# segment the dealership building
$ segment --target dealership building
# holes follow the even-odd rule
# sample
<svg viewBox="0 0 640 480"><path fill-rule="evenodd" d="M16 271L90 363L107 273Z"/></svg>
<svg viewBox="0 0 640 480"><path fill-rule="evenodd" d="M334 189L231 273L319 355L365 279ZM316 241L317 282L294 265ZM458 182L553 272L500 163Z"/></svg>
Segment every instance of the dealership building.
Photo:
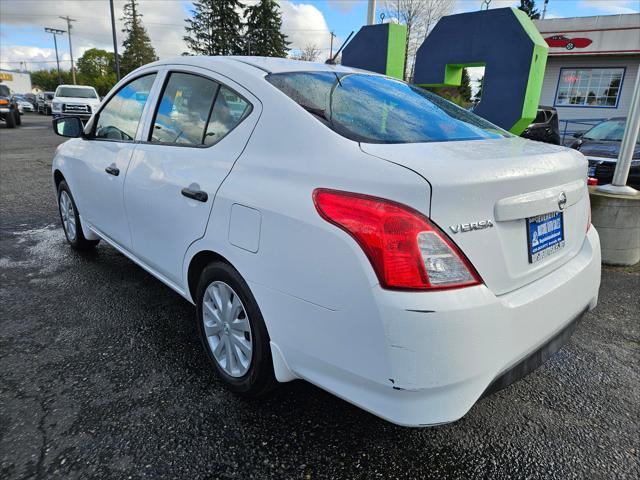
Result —
<svg viewBox="0 0 640 480"><path fill-rule="evenodd" d="M533 21L549 46L549 55L539 104L553 106L557 109L562 128L568 123L567 131L584 130L588 127L575 121L593 123L597 120L620 116L625 117L628 113L636 77L639 73L640 61L640 13L619 15L567 18L538 20Z"/></svg>

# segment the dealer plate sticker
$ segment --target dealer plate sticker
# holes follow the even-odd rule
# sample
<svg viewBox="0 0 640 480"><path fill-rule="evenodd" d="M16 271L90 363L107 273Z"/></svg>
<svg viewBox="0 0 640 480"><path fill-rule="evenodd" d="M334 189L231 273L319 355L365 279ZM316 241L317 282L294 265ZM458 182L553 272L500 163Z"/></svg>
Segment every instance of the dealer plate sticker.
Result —
<svg viewBox="0 0 640 480"><path fill-rule="evenodd" d="M563 212L554 212L547 214L531 217L526 220L528 241L528 255L529 263L535 263L555 253L560 250L565 246Z"/></svg>

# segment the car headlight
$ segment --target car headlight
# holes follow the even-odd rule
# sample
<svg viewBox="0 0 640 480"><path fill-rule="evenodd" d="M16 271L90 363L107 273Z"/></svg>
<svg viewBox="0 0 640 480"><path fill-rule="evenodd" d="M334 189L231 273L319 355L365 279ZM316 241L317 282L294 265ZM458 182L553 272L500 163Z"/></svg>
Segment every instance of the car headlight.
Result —
<svg viewBox="0 0 640 480"><path fill-rule="evenodd" d="M61 111L62 109L62 103L57 102L53 102L52 105L52 110L55 111Z"/></svg>

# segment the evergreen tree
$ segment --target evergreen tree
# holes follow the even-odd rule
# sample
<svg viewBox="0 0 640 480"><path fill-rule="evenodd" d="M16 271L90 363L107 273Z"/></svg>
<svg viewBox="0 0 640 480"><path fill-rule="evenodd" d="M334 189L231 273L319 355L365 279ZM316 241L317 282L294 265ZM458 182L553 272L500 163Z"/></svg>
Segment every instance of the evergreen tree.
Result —
<svg viewBox="0 0 640 480"><path fill-rule="evenodd" d="M461 85L458 87L458 91L461 97L465 102L469 102L471 100L472 92L470 82L470 78L467 69L463 68L461 81Z"/></svg>
<svg viewBox="0 0 640 480"><path fill-rule="evenodd" d="M122 55L121 70L126 74L139 67L158 59L150 39L142 22L142 14L139 12L137 0L128 0L124 7L124 17L120 20L124 20L125 26L122 32L127 34L127 37L123 43L124 51Z"/></svg>
<svg viewBox="0 0 640 480"><path fill-rule="evenodd" d="M286 37L280 30L282 22L278 4L273 0L261 0L256 4L246 9L244 15L246 22L246 31L245 35L246 49L246 53L251 55L281 57L286 57L288 44Z"/></svg>
<svg viewBox="0 0 640 480"><path fill-rule="evenodd" d="M235 55L242 54L244 49L243 37L241 33L242 22L239 11L245 7L237 0L202 0L193 2L192 18L186 19L187 25L185 29L187 34L184 38L191 53L197 55Z"/></svg>
<svg viewBox="0 0 640 480"><path fill-rule="evenodd" d="M540 13L535 7L535 0L520 0L520 6L517 8L524 12L532 19L540 19Z"/></svg>

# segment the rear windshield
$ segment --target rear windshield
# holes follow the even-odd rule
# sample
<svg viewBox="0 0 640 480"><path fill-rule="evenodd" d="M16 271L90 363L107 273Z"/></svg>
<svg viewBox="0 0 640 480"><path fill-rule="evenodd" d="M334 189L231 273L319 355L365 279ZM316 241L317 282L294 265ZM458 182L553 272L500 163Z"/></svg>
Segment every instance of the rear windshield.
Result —
<svg viewBox="0 0 640 480"><path fill-rule="evenodd" d="M0 95L3 96L9 96L10 94L10 89L5 85L0 85Z"/></svg>
<svg viewBox="0 0 640 480"><path fill-rule="evenodd" d="M96 92L92 89L87 88L65 87L59 87L56 91L56 97L64 97L87 98L97 98Z"/></svg>
<svg viewBox="0 0 640 480"><path fill-rule="evenodd" d="M267 80L336 132L355 141L369 143L411 143L474 140L506 137L510 134L478 116L451 103L432 93L406 83L382 76L356 73L312 72L287 72L267 75Z"/></svg>
<svg viewBox="0 0 640 480"><path fill-rule="evenodd" d="M595 126L584 134L585 139L604 141L622 141L624 133L626 120L620 119L616 119L603 122ZM640 143L640 137L637 142Z"/></svg>

